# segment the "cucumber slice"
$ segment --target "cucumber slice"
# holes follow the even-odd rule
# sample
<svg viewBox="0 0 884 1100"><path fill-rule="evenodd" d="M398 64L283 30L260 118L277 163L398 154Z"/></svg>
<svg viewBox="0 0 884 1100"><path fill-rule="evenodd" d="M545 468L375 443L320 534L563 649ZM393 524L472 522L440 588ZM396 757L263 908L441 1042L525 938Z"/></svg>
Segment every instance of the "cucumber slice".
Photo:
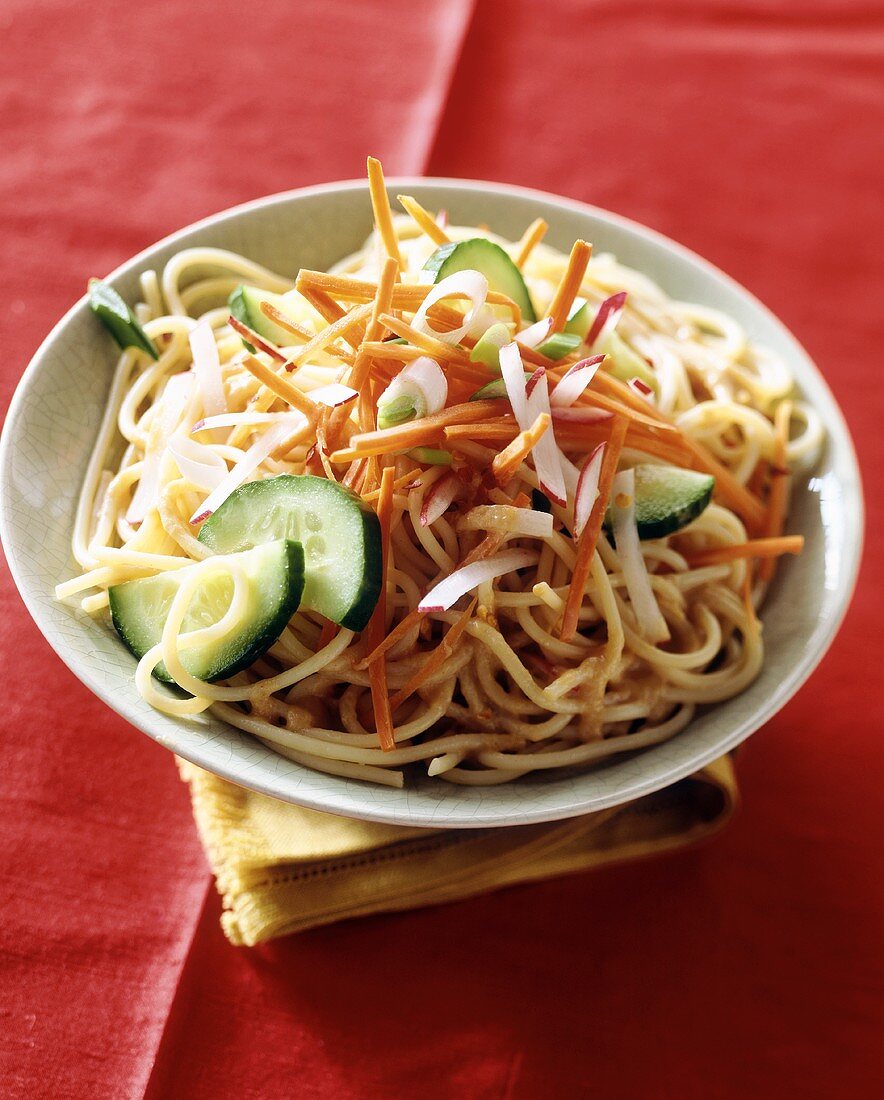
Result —
<svg viewBox="0 0 884 1100"><path fill-rule="evenodd" d="M586 299L579 297L575 297L564 328L564 332L577 335L581 341L585 339L592 324L593 314Z"/></svg>
<svg viewBox="0 0 884 1100"><path fill-rule="evenodd" d="M485 276L491 289L507 295L519 305L524 319L534 323L537 318L526 284L520 271L507 253L497 244L485 238L479 237L443 245L434 252L425 263L424 270L433 272L436 284L449 275L462 270L476 270Z"/></svg>
<svg viewBox="0 0 884 1100"><path fill-rule="evenodd" d="M360 631L366 627L380 594L382 575L381 529L376 514L358 496L333 481L311 475L280 475L240 486L204 523L198 539L216 553L231 553L285 537L302 543L305 556L305 578L302 605L349 629Z"/></svg>
<svg viewBox="0 0 884 1100"><path fill-rule="evenodd" d="M237 555L248 577L248 611L235 632L219 642L181 650L181 662L190 674L205 681L227 678L247 667L273 645L299 606L304 583L304 553L297 542L278 540ZM172 600L192 566L154 576L130 581L110 588L108 595L113 624L130 651L139 659L160 640ZM219 622L229 605L235 584L228 573L208 576L197 590L182 624L182 631L193 630ZM154 676L165 682L173 681L161 662L154 670Z"/></svg>
<svg viewBox="0 0 884 1100"><path fill-rule="evenodd" d="M496 378L482 387L469 398L470 401L475 401L489 399L508 398L508 392L503 378ZM525 372L525 381L529 381L532 376L530 372Z"/></svg>
<svg viewBox="0 0 884 1100"><path fill-rule="evenodd" d="M292 333L278 325L265 315L261 308L262 302L268 302L285 314L285 303L283 296L248 285L240 285L231 294L228 300L228 307L231 314L242 323L248 326L265 339L278 346L292 345L293 339ZM254 353L255 349L247 341L242 340L248 351Z"/></svg>
<svg viewBox="0 0 884 1100"><path fill-rule="evenodd" d="M551 360L556 361L573 352L580 346L581 339L577 334L565 332L558 332L553 334L537 348L538 352Z"/></svg>
<svg viewBox="0 0 884 1100"><path fill-rule="evenodd" d="M662 538L684 528L701 514L710 503L715 481L714 477L686 469L648 464L635 466L635 514L639 537L644 540ZM605 527L611 529L611 514L609 509L605 519Z"/></svg>
<svg viewBox="0 0 884 1100"><path fill-rule="evenodd" d="M88 295L90 308L102 322L122 349L132 346L143 350L155 360L160 357L154 344L144 331L133 312L123 299L112 286L98 279L92 278L88 284Z"/></svg>
<svg viewBox="0 0 884 1100"><path fill-rule="evenodd" d="M606 368L616 377L626 382L636 377L652 388L653 392L658 393L658 383L656 375L646 361L628 346L616 332L612 330L597 350L607 354Z"/></svg>

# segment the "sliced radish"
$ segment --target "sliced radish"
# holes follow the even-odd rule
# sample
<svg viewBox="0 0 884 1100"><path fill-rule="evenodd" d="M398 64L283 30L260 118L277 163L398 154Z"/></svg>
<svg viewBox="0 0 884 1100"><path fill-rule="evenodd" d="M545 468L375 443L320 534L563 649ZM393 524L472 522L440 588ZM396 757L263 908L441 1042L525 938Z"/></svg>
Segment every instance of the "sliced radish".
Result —
<svg viewBox="0 0 884 1100"><path fill-rule="evenodd" d="M604 355L595 355L574 364L563 376L553 390L550 396L550 403L552 407L564 408L573 405L582 394L592 380L605 357Z"/></svg>
<svg viewBox="0 0 884 1100"><path fill-rule="evenodd" d="M358 397L358 392L354 389L340 383L331 383L309 391L309 396L312 400L329 407L338 407L348 403Z"/></svg>
<svg viewBox="0 0 884 1100"><path fill-rule="evenodd" d="M541 489L549 498L562 506L566 504L566 488L561 465L559 449L551 426L549 431L545 432L532 449L537 474ZM544 371L535 384L527 400L529 422L533 423L540 414L551 414L547 376Z"/></svg>
<svg viewBox="0 0 884 1100"><path fill-rule="evenodd" d="M179 432L172 436L168 441L167 448L174 458L183 477L199 488L207 492L211 492L220 485L228 471L226 462L212 449Z"/></svg>
<svg viewBox="0 0 884 1100"><path fill-rule="evenodd" d="M141 523L149 512L158 505L160 468L162 457L168 440L177 427L191 396L195 374L188 371L172 376L168 381L162 395L156 405L148 432L148 439L143 460L142 471L137 487L126 513L126 519L130 524Z"/></svg>
<svg viewBox="0 0 884 1100"><path fill-rule="evenodd" d="M612 485L610 510L616 550L622 569L627 590L640 632L646 640L654 644L667 640L671 636L668 627L655 598L643 556L635 518L635 479L634 470L628 469L617 474Z"/></svg>
<svg viewBox="0 0 884 1100"><path fill-rule="evenodd" d="M560 448L559 450L559 460L566 489L568 495L572 498L576 497L577 488L581 471L564 453Z"/></svg>
<svg viewBox="0 0 884 1100"><path fill-rule="evenodd" d="M605 448L605 444L601 443L593 451L580 473L577 485L574 507L574 533L579 539L589 519L598 494L598 488Z"/></svg>
<svg viewBox="0 0 884 1100"><path fill-rule="evenodd" d="M610 411L589 406L559 408L553 407L551 412L553 423L590 424L608 421L614 415Z"/></svg>
<svg viewBox="0 0 884 1100"><path fill-rule="evenodd" d="M515 536L547 538L552 535L554 527L551 513L507 505L491 504L474 507L464 515L458 524L458 529L496 531Z"/></svg>
<svg viewBox="0 0 884 1100"><path fill-rule="evenodd" d="M590 348L603 341L606 336L615 328L623 312L627 298L627 292L621 291L603 301L584 342Z"/></svg>
<svg viewBox="0 0 884 1100"><path fill-rule="evenodd" d="M267 458L295 431L307 420L301 413L292 413L266 431L254 442L221 482L210 494L189 521L192 525L208 518L260 465Z"/></svg>
<svg viewBox="0 0 884 1100"><path fill-rule="evenodd" d="M525 372L517 345L511 342L500 349L499 358L500 370L513 412L521 430L525 430L531 425L527 423L528 413Z"/></svg>
<svg viewBox="0 0 884 1100"><path fill-rule="evenodd" d="M251 328L231 315L228 318L228 324L242 337L259 350L263 351L277 361L282 362L287 362L286 356L281 352L277 346L267 341Z"/></svg>
<svg viewBox="0 0 884 1100"><path fill-rule="evenodd" d="M488 292L488 281L479 271L467 269L455 273L443 279L433 287L413 317L412 327L419 331L432 336L447 344L453 345L458 343L469 330L480 311L484 307ZM466 295L471 303L471 309L465 314L463 326L446 332L437 331L428 323L427 314L432 306L446 298L458 294Z"/></svg>
<svg viewBox="0 0 884 1100"><path fill-rule="evenodd" d="M216 428L233 427L244 425L270 424L278 421L291 414L283 412L274 413L251 411L246 410L241 412L229 413L204 418L194 424L191 434Z"/></svg>
<svg viewBox="0 0 884 1100"><path fill-rule="evenodd" d="M213 330L207 321L202 321L189 333L189 342L193 360L193 369L202 398L203 408L206 415L218 415L227 411L227 403L223 387L220 360Z"/></svg>
<svg viewBox="0 0 884 1100"><path fill-rule="evenodd" d="M538 367L532 375L526 380L526 397L529 398L540 379L544 377L546 373L544 367Z"/></svg>
<svg viewBox="0 0 884 1100"><path fill-rule="evenodd" d="M515 340L525 348L534 349L544 342L550 334L552 330L553 318L549 317L539 321L522 331L516 334Z"/></svg>
<svg viewBox="0 0 884 1100"><path fill-rule="evenodd" d="M466 565L456 570L433 587L424 597L418 606L420 612L446 611L464 595L481 584L518 569L528 567L536 563L540 555L535 551L515 549L508 551L504 551L492 557Z"/></svg>
<svg viewBox="0 0 884 1100"><path fill-rule="evenodd" d="M627 384L637 393L646 400L651 401L654 390L641 379L637 377L632 377Z"/></svg>
<svg viewBox="0 0 884 1100"><path fill-rule="evenodd" d="M454 472L449 472L435 482L426 493L422 505L420 515L420 522L422 526L429 526L438 520L447 510L457 495L461 487L461 481Z"/></svg>

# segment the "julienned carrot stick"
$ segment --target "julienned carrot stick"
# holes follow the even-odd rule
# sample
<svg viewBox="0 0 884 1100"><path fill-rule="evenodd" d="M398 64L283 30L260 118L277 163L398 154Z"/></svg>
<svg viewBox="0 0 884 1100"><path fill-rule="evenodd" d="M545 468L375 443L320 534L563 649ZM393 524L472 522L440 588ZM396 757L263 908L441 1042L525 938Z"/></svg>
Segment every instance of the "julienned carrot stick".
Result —
<svg viewBox="0 0 884 1100"><path fill-rule="evenodd" d="M438 224L429 212L415 199L411 196L405 195L397 195L397 200L426 235L438 245L450 243L450 238Z"/></svg>
<svg viewBox="0 0 884 1100"><path fill-rule="evenodd" d="M792 402L787 400L783 402L777 407L774 418L775 430L770 493L768 503L768 511L764 534L770 537L776 537L782 534L788 502L789 476L787 450L792 411ZM775 561L769 558L759 567L759 580L770 581L775 571Z"/></svg>
<svg viewBox="0 0 884 1100"><path fill-rule="evenodd" d="M339 629L338 625L328 620L324 621L317 645L317 652L321 650L331 642L337 634Z"/></svg>
<svg viewBox="0 0 884 1100"><path fill-rule="evenodd" d="M294 408L305 414L311 421L315 421L318 411L317 404L287 379L277 374L269 367L251 355L246 354L242 361L244 367L251 373L268 389Z"/></svg>
<svg viewBox="0 0 884 1100"><path fill-rule="evenodd" d="M448 362L470 365L470 360L463 352L450 345L430 335L417 330L407 323L390 315L384 315L382 319L384 326L398 336L408 340L416 346L423 349L425 354L429 354L433 357ZM488 370L476 367L478 374L483 380L488 379Z"/></svg>
<svg viewBox="0 0 884 1100"><path fill-rule="evenodd" d="M585 241L578 239L573 245L566 270L553 297L548 312L553 321L552 330L557 333L564 326L568 313L581 286L593 248Z"/></svg>
<svg viewBox="0 0 884 1100"><path fill-rule="evenodd" d="M401 268L401 260L396 233L393 225L391 207L386 189L382 165L376 158L367 157L367 170L370 194L375 223L388 257L396 261L397 271Z"/></svg>
<svg viewBox="0 0 884 1100"><path fill-rule="evenodd" d="M496 456L492 462L492 472L499 485L504 484L511 479L537 443L551 426L551 416L547 413L540 413L530 428L519 433L507 447Z"/></svg>
<svg viewBox="0 0 884 1100"><path fill-rule="evenodd" d="M414 607L366 657L352 666L357 672L367 668L385 654L416 625L420 623L425 615Z"/></svg>
<svg viewBox="0 0 884 1100"><path fill-rule="evenodd" d="M390 428L353 436L348 448L334 452L330 457L332 462L349 462L357 458L409 449L441 436L445 427L455 423L475 423L490 417L502 415L508 410L510 404L503 399L495 399L464 403L446 408L435 414Z"/></svg>
<svg viewBox="0 0 884 1100"><path fill-rule="evenodd" d="M785 554L797 554L802 551L804 544L804 536L782 536L749 540L743 543L731 544L683 554L691 569L746 559L773 559Z"/></svg>
<svg viewBox="0 0 884 1100"><path fill-rule="evenodd" d="M374 424L374 405L372 400L366 402L365 397L371 398L370 389L366 384L371 367L371 357L364 351L365 343L378 341L383 334L384 326L381 319L388 309L399 268L397 261L389 256L383 266L364 339L358 350L355 362L349 373L348 383L360 393L359 408L359 423L363 431L370 431Z"/></svg>
<svg viewBox="0 0 884 1100"><path fill-rule="evenodd" d="M367 302L375 298L377 287L375 283L345 275L332 275L324 272L302 269L297 276L295 286L303 294L307 290L321 290L337 301ZM398 283L393 297L392 308L397 310L416 311L432 288L432 285ZM509 297L501 292L490 290L486 299L488 304L505 306L512 314L515 320L521 317L520 307ZM465 294L453 293L451 299L468 298Z"/></svg>
<svg viewBox="0 0 884 1100"><path fill-rule="evenodd" d="M576 560L572 575L561 626L560 637L563 642L571 641L576 634L579 613L591 569L593 556L608 504L612 485L617 469L620 454L626 437L627 423L624 418L617 418L612 426L610 439L606 445L599 479L598 494L587 523L578 541Z"/></svg>
<svg viewBox="0 0 884 1100"><path fill-rule="evenodd" d="M542 240L549 228L548 223L542 218L538 218L528 227L519 243L514 262L521 269L538 243Z"/></svg>
<svg viewBox="0 0 884 1100"><path fill-rule="evenodd" d="M260 306L261 312L278 326L299 337L300 340L305 341L310 340L313 336L307 329L287 317L269 301L261 301Z"/></svg>
<svg viewBox="0 0 884 1100"><path fill-rule="evenodd" d="M467 608L460 617L450 628L442 640L422 666L390 700L390 710L394 710L399 706L437 671L454 651L454 647L466 628L476 606L477 599L474 597Z"/></svg>
<svg viewBox="0 0 884 1100"><path fill-rule="evenodd" d="M682 438L695 468L711 474L715 477L715 496L743 519L751 534L758 534L764 530L765 510L762 503L737 481L733 474L710 454L707 449L683 433Z"/></svg>
<svg viewBox="0 0 884 1100"><path fill-rule="evenodd" d="M369 651L373 651L383 639L386 613L386 583L389 558L390 536L392 514L394 471L391 465L383 470L377 508L377 514L381 529L382 561L382 578L379 598L366 632ZM382 655L369 666L369 677L376 728L381 748L385 751L392 751L395 747L390 700L387 685L386 658Z"/></svg>
<svg viewBox="0 0 884 1100"><path fill-rule="evenodd" d="M372 311L372 306L367 303L356 307L315 335L309 338L307 342L293 353L290 360L293 364L299 364L316 352L326 348L341 336L345 336L349 332L357 325L361 325L370 315ZM334 348L333 352L345 361L349 353L342 353L340 348ZM270 303L262 303L262 310L264 305Z"/></svg>

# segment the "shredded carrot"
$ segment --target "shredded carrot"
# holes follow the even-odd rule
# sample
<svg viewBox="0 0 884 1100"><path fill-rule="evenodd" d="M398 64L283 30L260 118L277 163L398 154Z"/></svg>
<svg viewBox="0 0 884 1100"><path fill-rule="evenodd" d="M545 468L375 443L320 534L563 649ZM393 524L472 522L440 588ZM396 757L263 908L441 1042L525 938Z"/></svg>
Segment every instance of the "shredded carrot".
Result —
<svg viewBox="0 0 884 1100"><path fill-rule="evenodd" d="M246 354L243 359L243 366L251 373L268 389L294 408L305 414L313 423L316 419L318 408L315 402L287 379L279 375L252 355Z"/></svg>
<svg viewBox="0 0 884 1100"><path fill-rule="evenodd" d="M537 218L527 229L520 240L514 261L517 267L522 268L533 250L546 234L549 227L547 222L542 218Z"/></svg>
<svg viewBox="0 0 884 1100"><path fill-rule="evenodd" d="M327 273L303 268L298 274L295 285L297 290L307 297L307 291L322 291L333 299L339 301L367 302L375 299L377 288L375 283L346 275ZM394 292L392 308L397 310L416 311L433 288L426 284L406 284L398 283ZM505 306L512 314L515 321L521 319L521 310L515 301L501 292L489 290L486 300L488 304ZM451 295L452 299L467 299L467 294L456 292Z"/></svg>
<svg viewBox="0 0 884 1100"><path fill-rule="evenodd" d="M275 324L303 340L309 340L312 335L307 329L285 316L277 307L267 300L260 301L260 309L263 314Z"/></svg>
<svg viewBox="0 0 884 1100"><path fill-rule="evenodd" d="M365 322L371 314L373 308L367 303L356 307L332 323L315 335L311 336L306 343L293 354L290 361L297 366L311 355L326 348L340 337L345 336L357 326ZM348 352L342 352L340 348L333 348L334 353L340 358L345 360L350 357Z"/></svg>
<svg viewBox="0 0 884 1100"><path fill-rule="evenodd" d="M746 567L741 588L741 595L749 624L749 628L753 634L757 634L760 629L761 624L756 614L752 599L752 587L753 569L752 562L748 560Z"/></svg>
<svg viewBox="0 0 884 1100"><path fill-rule="evenodd" d="M421 622L425 615L415 607L401 620L367 656L353 665L354 670L361 671L368 667L391 649L395 645L416 625Z"/></svg>
<svg viewBox="0 0 884 1100"><path fill-rule="evenodd" d="M367 167L369 188L375 223L388 257L394 260L397 266L397 277L402 264L397 238L393 224L391 208L381 164L376 158L367 157Z"/></svg>
<svg viewBox="0 0 884 1100"><path fill-rule="evenodd" d="M771 482L767 514L764 530L765 535L775 537L782 534L788 503L789 475L787 452L792 411L792 403L786 399L777 407L774 417L774 438L773 459L771 467ZM773 559L768 559L759 566L759 579L763 581L771 580L775 571L776 564Z"/></svg>
<svg viewBox="0 0 884 1100"><path fill-rule="evenodd" d="M453 654L455 645L465 630L476 606L477 600L475 596L465 611L451 627L439 644L422 666L389 701L391 711L395 710L441 668L447 658Z"/></svg>
<svg viewBox="0 0 884 1100"><path fill-rule="evenodd" d="M423 472L422 467L416 467L395 480L394 485L394 491L402 489L417 481L421 476ZM380 490L379 489L366 493L362 494L364 500L371 503L376 500Z"/></svg>
<svg viewBox="0 0 884 1100"><path fill-rule="evenodd" d="M397 200L421 229L432 241L438 245L450 243L450 238L438 224L431 214L415 199L411 196L405 195L397 195Z"/></svg>
<svg viewBox="0 0 884 1100"><path fill-rule="evenodd" d="M689 552L683 555L691 568L697 568L745 559L773 559L785 554L800 554L804 545L804 536L780 536L749 540L743 543L725 545L699 551Z"/></svg>
<svg viewBox="0 0 884 1100"><path fill-rule="evenodd" d="M361 478L364 472L368 459L360 458L352 462L341 480L341 484L350 489L356 490L357 485L361 484Z"/></svg>
<svg viewBox="0 0 884 1100"><path fill-rule="evenodd" d="M436 358L466 365L470 364L469 358L460 350L449 344L430 335L415 329L409 324L391 315L384 315L381 319L385 327L398 336L408 340L417 347L423 349L423 353ZM475 368L481 371L481 377L487 378L488 374L487 369Z"/></svg>
<svg viewBox="0 0 884 1100"><path fill-rule="evenodd" d="M479 561L484 560L496 553L505 540L506 536L505 532L490 532L458 565L458 569Z"/></svg>
<svg viewBox="0 0 884 1100"><path fill-rule="evenodd" d="M367 643L370 653L381 643L385 629L386 607L386 585L389 555L393 499L393 467L389 466L383 470L377 508L377 514L381 529L382 563L381 592L366 632ZM395 747L390 699L387 686L386 659L382 655L369 666L369 677L376 729L381 747L384 751L392 751Z"/></svg>
<svg viewBox="0 0 884 1100"><path fill-rule="evenodd" d="M550 427L551 423L551 418L549 414L544 412L539 415L529 429L520 432L516 437L505 449L495 456L491 467L493 475L499 484L504 484L511 479L534 447Z"/></svg>
<svg viewBox="0 0 884 1100"><path fill-rule="evenodd" d="M616 418L612 426L610 438L605 448L598 488L598 494L587 523L577 543L576 563L573 570L560 631L561 640L567 642L573 639L577 630L579 612L591 569L592 562L608 503L622 448L626 437L627 423L624 418Z"/></svg>
<svg viewBox="0 0 884 1100"><path fill-rule="evenodd" d="M759 459L754 468L747 482L747 489L756 496L760 496L765 484L770 464L764 459Z"/></svg>
<svg viewBox="0 0 884 1100"><path fill-rule="evenodd" d="M575 297L580 289L592 251L591 245L579 238L573 245L566 270L562 277L549 308L548 313L553 322L552 331L556 332L562 330Z"/></svg>
<svg viewBox="0 0 884 1100"><path fill-rule="evenodd" d="M366 384L371 368L371 357L364 351L366 342L380 341L384 327L382 318L390 308L390 302L399 268L396 260L389 256L384 263L363 342L360 346L354 365L351 369L349 377L349 384L360 393L359 406L359 422L363 431L370 431L375 425L375 408L369 388Z"/></svg>
<svg viewBox="0 0 884 1100"><path fill-rule="evenodd" d="M357 458L411 449L417 446L426 445L428 441L438 439L447 425L458 423L475 423L507 411L508 403L503 399L466 402L445 408L437 413L389 428L355 435L350 441L350 447L335 452L330 456L333 463L349 462Z"/></svg>
<svg viewBox="0 0 884 1100"><path fill-rule="evenodd" d="M228 318L228 324L242 337L259 350L267 354L278 362L287 363L287 359L276 345L266 340L250 327L244 324L230 314Z"/></svg>

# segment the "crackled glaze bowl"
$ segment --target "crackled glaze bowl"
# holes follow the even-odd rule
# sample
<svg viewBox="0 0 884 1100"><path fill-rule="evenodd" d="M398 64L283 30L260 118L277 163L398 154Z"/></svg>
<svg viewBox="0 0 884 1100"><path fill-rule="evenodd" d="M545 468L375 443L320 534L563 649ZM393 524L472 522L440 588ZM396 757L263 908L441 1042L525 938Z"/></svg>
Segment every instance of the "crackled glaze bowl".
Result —
<svg viewBox="0 0 884 1100"><path fill-rule="evenodd" d="M857 574L863 522L861 489L853 447L841 413L817 368L786 328L750 294L707 262L657 233L602 210L535 191L494 184L440 179L390 181L391 194L405 188L429 208L447 207L455 224L487 223L512 240L538 215L549 222L548 243L566 251L578 235L652 277L673 297L712 306L735 316L752 338L773 348L787 360L803 394L821 413L829 433L825 453L807 484L797 486L788 528L807 537L806 551L780 569L763 612L766 659L760 677L742 695L700 714L685 731L666 743L609 761L597 769L566 776L542 774L497 787L462 787L412 774L401 791L313 772L271 751L255 739L208 715L180 721L155 711L138 696L133 680L134 660L108 623L54 601L53 586L76 571L69 540L80 485L105 401L115 357L113 345L81 299L53 329L26 370L11 405L0 445L0 530L13 576L34 620L62 660L95 693L135 727L175 753L238 784L315 809L369 820L426 827L482 827L524 824L574 816L624 803L676 782L736 746L765 723L794 694L821 660L844 615ZM231 249L280 272L293 274L301 267L324 269L359 246L371 229L370 207L364 182L345 182L279 194L223 212L172 235L123 264L108 278L127 300L136 300L140 271L161 267L180 249L200 245Z"/></svg>

